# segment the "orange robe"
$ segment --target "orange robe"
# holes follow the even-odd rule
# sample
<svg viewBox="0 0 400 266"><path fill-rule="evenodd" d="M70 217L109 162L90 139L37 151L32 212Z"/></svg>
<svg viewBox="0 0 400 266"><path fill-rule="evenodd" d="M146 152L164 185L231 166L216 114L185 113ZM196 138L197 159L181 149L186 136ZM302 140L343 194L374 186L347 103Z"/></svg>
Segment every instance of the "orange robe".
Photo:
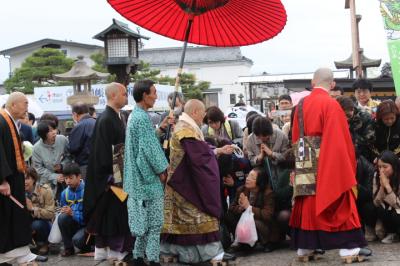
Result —
<svg viewBox="0 0 400 266"><path fill-rule="evenodd" d="M314 230L330 232L336 232L353 230L361 227L356 205L356 197L353 192L352 187L356 185L356 161L354 148L349 131L347 121L344 113L337 101L329 96L328 92L321 88L314 88L311 94L305 98L303 107L304 119L304 127L305 135L310 136L322 136L317 173L316 195L312 196L304 196L296 197L289 225L293 228L303 230ZM292 140L294 144L299 138L299 129L296 109L296 111L293 123Z"/></svg>

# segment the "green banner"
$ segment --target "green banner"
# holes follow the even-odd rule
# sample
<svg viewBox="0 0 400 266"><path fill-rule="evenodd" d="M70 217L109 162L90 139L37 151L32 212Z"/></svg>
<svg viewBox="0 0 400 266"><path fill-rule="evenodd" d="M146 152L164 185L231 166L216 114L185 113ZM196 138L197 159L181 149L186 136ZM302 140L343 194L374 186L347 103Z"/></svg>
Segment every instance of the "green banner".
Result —
<svg viewBox="0 0 400 266"><path fill-rule="evenodd" d="M383 19L388 41L389 57L390 55L392 73L395 85L396 94L400 97L400 0L380 0L380 7Z"/></svg>

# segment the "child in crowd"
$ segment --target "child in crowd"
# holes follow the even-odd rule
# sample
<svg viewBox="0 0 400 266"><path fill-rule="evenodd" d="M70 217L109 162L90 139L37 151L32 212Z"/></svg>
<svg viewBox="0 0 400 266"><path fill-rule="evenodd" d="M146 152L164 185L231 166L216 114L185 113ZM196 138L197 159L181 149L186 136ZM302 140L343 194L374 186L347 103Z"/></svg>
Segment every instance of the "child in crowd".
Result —
<svg viewBox="0 0 400 266"><path fill-rule="evenodd" d="M81 180L81 175L79 165L75 163L66 165L63 169L63 175L67 187L61 194L60 201L61 209L61 213L58 218L58 223L61 233L64 246L64 251L60 254L64 257L70 256L75 253L74 246L82 251L86 250L85 239L85 226L83 218L83 206L84 184L83 180Z"/></svg>

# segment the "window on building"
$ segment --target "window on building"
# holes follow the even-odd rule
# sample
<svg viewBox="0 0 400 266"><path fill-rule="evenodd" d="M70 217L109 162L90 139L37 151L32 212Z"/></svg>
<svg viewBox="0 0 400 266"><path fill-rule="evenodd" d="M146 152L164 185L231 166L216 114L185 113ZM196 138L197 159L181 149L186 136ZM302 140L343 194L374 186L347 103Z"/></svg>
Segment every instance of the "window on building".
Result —
<svg viewBox="0 0 400 266"><path fill-rule="evenodd" d="M236 104L236 94L230 94L230 104Z"/></svg>
<svg viewBox="0 0 400 266"><path fill-rule="evenodd" d="M205 93L204 96L204 102L206 107L214 106L218 106L218 93Z"/></svg>
<svg viewBox="0 0 400 266"><path fill-rule="evenodd" d="M67 50L63 49L60 51L65 55L67 56Z"/></svg>

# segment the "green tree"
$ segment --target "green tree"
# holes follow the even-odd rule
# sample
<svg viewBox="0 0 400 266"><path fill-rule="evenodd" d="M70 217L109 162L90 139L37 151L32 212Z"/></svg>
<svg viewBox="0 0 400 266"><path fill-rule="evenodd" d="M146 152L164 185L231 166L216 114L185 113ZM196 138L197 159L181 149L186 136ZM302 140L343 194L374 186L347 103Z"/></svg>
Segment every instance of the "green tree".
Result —
<svg viewBox="0 0 400 266"><path fill-rule="evenodd" d="M104 73L109 73L107 67L105 63L105 55L103 52L99 52L91 55L90 57L94 62L95 63L91 68L96 71ZM99 80L95 82L100 83L107 83L114 82L116 78L116 76L115 74L111 74L106 80Z"/></svg>
<svg viewBox="0 0 400 266"><path fill-rule="evenodd" d="M104 73L108 73L107 66L106 68L105 61L105 57L104 53L100 52L99 52L91 55L90 57L94 62L95 63L92 67L93 70Z"/></svg>
<svg viewBox="0 0 400 266"><path fill-rule="evenodd" d="M46 86L52 79L52 75L67 72L72 67L74 60L66 57L60 50L49 48L43 48L36 51L30 56L25 59L20 68L16 68L14 75L10 78L6 80L4 84L7 91L9 92L17 90L26 93L33 93L34 86Z"/></svg>
<svg viewBox="0 0 400 266"><path fill-rule="evenodd" d="M181 76L180 81L180 85L182 89L183 94L184 94L186 99L197 99L202 100L203 98L203 92L208 89L209 89L210 85L210 82L206 81L197 81L195 75L190 73L182 73ZM176 85L175 84L175 78L174 78L167 76L163 76L158 79L158 83L164 84L168 84L172 86Z"/></svg>
<svg viewBox="0 0 400 266"><path fill-rule="evenodd" d="M132 82L138 81L139 80L150 79L157 82L158 80L158 75L160 74L160 70L156 69L152 69L150 68L150 64L143 61L140 61L140 62L137 68L137 72L135 74L131 75Z"/></svg>
<svg viewBox="0 0 400 266"><path fill-rule="evenodd" d="M210 82L206 81L199 81L193 88L193 92L186 92L187 98L189 99L191 98L196 99L203 100L204 96L203 93L204 91L209 89L210 87Z"/></svg>

